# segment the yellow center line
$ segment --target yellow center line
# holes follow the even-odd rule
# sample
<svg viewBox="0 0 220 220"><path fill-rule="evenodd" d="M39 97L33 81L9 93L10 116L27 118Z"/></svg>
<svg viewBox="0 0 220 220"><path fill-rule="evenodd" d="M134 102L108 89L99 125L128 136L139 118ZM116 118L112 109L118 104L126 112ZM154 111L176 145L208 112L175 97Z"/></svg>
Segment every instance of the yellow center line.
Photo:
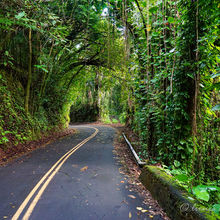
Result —
<svg viewBox="0 0 220 220"><path fill-rule="evenodd" d="M25 220L29 219L29 218L35 207L41 196L50 182L68 158L77 150L91 139L96 136L96 135L99 131L98 129L93 127L88 127L95 129L95 131L92 135L85 139L77 145L74 147L59 159L52 167L42 178L36 185L29 194L23 202L12 218L12 220L16 220L18 219L30 200L41 185L46 179L46 181L40 189L38 193L34 198L32 202L26 212L23 218Z"/></svg>

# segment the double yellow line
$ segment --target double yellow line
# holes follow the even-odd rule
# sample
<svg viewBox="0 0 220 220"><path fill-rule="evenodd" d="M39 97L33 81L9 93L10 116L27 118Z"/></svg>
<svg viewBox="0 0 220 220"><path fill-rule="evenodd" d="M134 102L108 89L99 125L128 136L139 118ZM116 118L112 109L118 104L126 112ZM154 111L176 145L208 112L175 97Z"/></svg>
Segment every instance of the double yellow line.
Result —
<svg viewBox="0 0 220 220"><path fill-rule="evenodd" d="M55 175L60 169L67 159L76 151L82 146L94 137L96 136L96 135L99 131L98 129L93 127L88 127L95 129L95 131L92 135L85 139L77 145L74 147L59 159L51 168L41 179L32 190L20 206L12 218L12 220L17 220L20 216L33 196L37 192L37 194L36 194L24 215L22 219L24 220L28 220L32 213L35 207L42 195L46 188L49 184Z"/></svg>

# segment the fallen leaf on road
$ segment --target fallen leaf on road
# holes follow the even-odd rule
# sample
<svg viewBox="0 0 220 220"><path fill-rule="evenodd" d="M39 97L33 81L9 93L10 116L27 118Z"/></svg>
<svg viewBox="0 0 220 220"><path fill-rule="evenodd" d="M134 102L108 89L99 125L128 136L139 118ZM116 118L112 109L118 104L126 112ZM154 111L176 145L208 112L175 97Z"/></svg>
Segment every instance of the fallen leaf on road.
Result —
<svg viewBox="0 0 220 220"><path fill-rule="evenodd" d="M124 183L124 181L121 181L121 183Z"/></svg>
<svg viewBox="0 0 220 220"><path fill-rule="evenodd" d="M129 195L127 196L133 199L135 199L137 198L133 195Z"/></svg>
<svg viewBox="0 0 220 220"><path fill-rule="evenodd" d="M149 212L147 211L149 210L144 210L144 209L140 211L143 213Z"/></svg>
<svg viewBox="0 0 220 220"><path fill-rule="evenodd" d="M144 208L140 207L136 207L137 210L142 210Z"/></svg>
<svg viewBox="0 0 220 220"><path fill-rule="evenodd" d="M14 206L13 203L10 203L11 207L14 208L15 208L15 204Z"/></svg>
<svg viewBox="0 0 220 220"><path fill-rule="evenodd" d="M87 170L88 168L88 166L86 166L80 169L81 173L82 172Z"/></svg>
<svg viewBox="0 0 220 220"><path fill-rule="evenodd" d="M129 214L129 218L132 218L132 215L130 211Z"/></svg>
<svg viewBox="0 0 220 220"><path fill-rule="evenodd" d="M2 217L5 219L6 219L9 217L7 216Z"/></svg>
<svg viewBox="0 0 220 220"><path fill-rule="evenodd" d="M125 200L124 200L120 203L124 203L128 205L128 202Z"/></svg>
<svg viewBox="0 0 220 220"><path fill-rule="evenodd" d="M148 217L153 218L153 216L151 215Z"/></svg>

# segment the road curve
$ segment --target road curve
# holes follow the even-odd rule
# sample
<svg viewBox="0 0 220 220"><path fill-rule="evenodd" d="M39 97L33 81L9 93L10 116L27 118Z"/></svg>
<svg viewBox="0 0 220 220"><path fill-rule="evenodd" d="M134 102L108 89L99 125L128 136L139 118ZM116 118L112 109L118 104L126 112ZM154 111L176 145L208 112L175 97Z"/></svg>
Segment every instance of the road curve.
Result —
<svg viewBox="0 0 220 220"><path fill-rule="evenodd" d="M30 219L39 220L43 219L48 220L90 220L113 219L117 220L130 219L151 219L147 213L141 213L135 207L141 207L147 210L150 208L144 205L142 199L137 194L128 191L126 178L118 171L120 167L115 159L112 152L113 148L113 140L115 133L115 129L103 126L73 126L77 129L77 133L57 141L20 158L4 167L0 167L0 219L10 219L14 220L21 219L27 220ZM153 219L163 219L159 216L154 216Z"/></svg>

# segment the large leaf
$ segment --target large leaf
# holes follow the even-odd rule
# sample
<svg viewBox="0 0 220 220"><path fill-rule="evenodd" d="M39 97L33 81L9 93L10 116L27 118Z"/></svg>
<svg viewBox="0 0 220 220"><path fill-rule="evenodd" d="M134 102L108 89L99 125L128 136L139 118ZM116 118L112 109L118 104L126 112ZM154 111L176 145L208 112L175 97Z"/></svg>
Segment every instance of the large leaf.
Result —
<svg viewBox="0 0 220 220"><path fill-rule="evenodd" d="M210 196L206 189L202 188L201 188L198 186L194 187L193 188L193 193L197 198L202 200L208 202L210 198Z"/></svg>

